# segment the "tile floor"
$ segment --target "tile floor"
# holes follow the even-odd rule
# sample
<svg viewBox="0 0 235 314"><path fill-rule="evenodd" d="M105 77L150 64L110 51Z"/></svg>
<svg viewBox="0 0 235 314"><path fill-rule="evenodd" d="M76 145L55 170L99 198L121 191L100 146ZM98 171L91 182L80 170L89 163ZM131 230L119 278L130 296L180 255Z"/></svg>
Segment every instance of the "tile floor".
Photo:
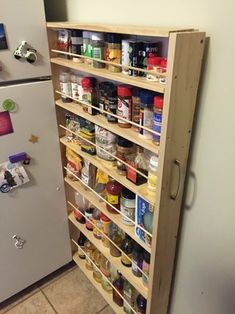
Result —
<svg viewBox="0 0 235 314"><path fill-rule="evenodd" d="M62 314L115 314L113 310L108 306L106 302L99 293L92 285L85 276L73 262L70 263L21 292L0 304L0 314L55 314L53 313Z"/></svg>

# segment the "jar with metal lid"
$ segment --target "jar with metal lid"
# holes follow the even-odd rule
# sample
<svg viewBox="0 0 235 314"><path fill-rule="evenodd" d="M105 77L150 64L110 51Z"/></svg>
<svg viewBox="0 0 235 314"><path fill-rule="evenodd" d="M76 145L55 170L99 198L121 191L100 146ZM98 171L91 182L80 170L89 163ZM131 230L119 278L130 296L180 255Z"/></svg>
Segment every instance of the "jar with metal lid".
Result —
<svg viewBox="0 0 235 314"><path fill-rule="evenodd" d="M131 121L132 109L132 87L127 85L119 85L117 88L118 102L117 115L130 121ZM122 120L123 119L118 119L118 125L121 127L126 128L130 128L131 126L131 124L126 121Z"/></svg>
<svg viewBox="0 0 235 314"><path fill-rule="evenodd" d="M132 153L133 149L133 144L131 141L127 140L124 138L119 136L118 138L117 145L117 151L116 155L117 157L125 162L126 162L126 157L127 155ZM126 175L127 169L126 165L120 161L118 159L117 161L117 172L122 175Z"/></svg>
<svg viewBox="0 0 235 314"><path fill-rule="evenodd" d="M120 64L121 62L121 38L120 34L109 33L108 35L107 33L108 49L108 61ZM108 64L108 70L112 72L121 72L121 68L120 66L116 66L112 64Z"/></svg>
<svg viewBox="0 0 235 314"><path fill-rule="evenodd" d="M97 81L96 78L92 77L85 77L81 80L83 91L83 98L82 100L90 105L95 106L93 107L98 107L98 101L96 85ZM84 103L83 108L83 109L86 113L87 112L92 115L95 115L99 113L97 110L90 106L86 106Z"/></svg>
<svg viewBox="0 0 235 314"><path fill-rule="evenodd" d="M154 106L153 123L153 130L156 132L161 133L162 117L163 107L163 103L164 101L162 96L155 96L154 99ZM153 141L158 145L160 145L160 135L154 134L153 135Z"/></svg>
<svg viewBox="0 0 235 314"><path fill-rule="evenodd" d="M99 60L104 60L104 46L105 48L104 41L104 37L103 33L92 33L91 37L92 47L92 58L101 59ZM98 68L103 68L105 67L105 63L100 62L96 61L93 61L93 67Z"/></svg>
<svg viewBox="0 0 235 314"><path fill-rule="evenodd" d="M141 101L140 116L140 125L146 127L150 129L152 129L153 123L153 110L154 94L150 92L145 91L141 91L140 96ZM139 135L146 139L152 139L152 133L147 130L143 129L144 128L139 128Z"/></svg>
<svg viewBox="0 0 235 314"><path fill-rule="evenodd" d="M121 212L121 222L125 224L131 226L135 224L131 221L135 221L135 202L136 196L133 192L126 188L123 188L122 192L121 193L121 206L120 204ZM130 218L131 220L127 219Z"/></svg>
<svg viewBox="0 0 235 314"><path fill-rule="evenodd" d="M83 39L82 35L82 31L81 30L77 30L73 29L72 31L71 29L71 51L74 55L75 54L81 55L82 53ZM82 63L83 62L83 58L78 57L74 56L73 57L73 61L76 62Z"/></svg>

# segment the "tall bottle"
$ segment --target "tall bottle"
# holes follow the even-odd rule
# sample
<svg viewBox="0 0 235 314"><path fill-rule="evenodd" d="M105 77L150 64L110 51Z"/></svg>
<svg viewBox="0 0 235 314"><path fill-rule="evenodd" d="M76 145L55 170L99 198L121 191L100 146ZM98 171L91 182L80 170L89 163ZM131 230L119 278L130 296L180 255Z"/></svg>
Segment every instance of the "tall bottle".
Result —
<svg viewBox="0 0 235 314"><path fill-rule="evenodd" d="M120 296L116 291L116 290L123 296L124 280L121 273L119 271L118 274L117 278L113 281L113 285L116 289L113 289L113 300L118 306L122 307L123 305L123 300Z"/></svg>
<svg viewBox="0 0 235 314"><path fill-rule="evenodd" d="M133 242L129 235L126 234L125 238L122 243L121 248L123 252L122 251L121 260L122 264L127 267L131 267L132 265L132 258Z"/></svg>
<svg viewBox="0 0 235 314"><path fill-rule="evenodd" d="M80 235L77 242L80 248L78 248L78 254L79 258L84 259L86 258L85 254L83 252L85 248L85 243L87 239L86 238L84 234L80 232Z"/></svg>
<svg viewBox="0 0 235 314"><path fill-rule="evenodd" d="M120 200L122 187L120 183L116 181L112 178L110 176L110 179L106 186L107 197L107 201L113 206L119 210L120 210ZM112 213L117 213L110 205L106 204L106 208Z"/></svg>
<svg viewBox="0 0 235 314"><path fill-rule="evenodd" d="M132 285L127 281L129 280L125 280L124 283L123 295L125 300L123 305L123 309L125 313L129 314L133 314L131 307L133 308L134 307L133 296L133 289Z"/></svg>

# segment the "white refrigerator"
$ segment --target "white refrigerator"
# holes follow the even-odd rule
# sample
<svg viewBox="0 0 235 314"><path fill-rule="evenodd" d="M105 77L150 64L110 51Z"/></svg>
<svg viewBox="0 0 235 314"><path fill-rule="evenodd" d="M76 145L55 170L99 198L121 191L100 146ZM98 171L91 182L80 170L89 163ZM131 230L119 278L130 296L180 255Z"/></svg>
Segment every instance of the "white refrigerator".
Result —
<svg viewBox="0 0 235 314"><path fill-rule="evenodd" d="M0 194L0 303L6 299L72 260L71 254L62 171L56 123L48 48L45 17L43 0L1 0L0 19L0 174L2 190ZM15 180L25 184L11 184ZM9 163L9 155L13 159L14 163ZM5 174L10 172L12 181ZM26 153L27 158L23 157ZM18 163L14 162L20 159Z"/></svg>

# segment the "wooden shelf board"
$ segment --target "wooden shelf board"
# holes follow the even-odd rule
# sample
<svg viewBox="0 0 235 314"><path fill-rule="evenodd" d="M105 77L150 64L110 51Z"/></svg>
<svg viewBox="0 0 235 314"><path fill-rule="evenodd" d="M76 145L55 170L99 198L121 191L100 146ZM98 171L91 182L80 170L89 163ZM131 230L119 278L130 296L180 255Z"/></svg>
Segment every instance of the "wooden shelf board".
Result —
<svg viewBox="0 0 235 314"><path fill-rule="evenodd" d="M147 187L147 183L143 184L139 186L136 185L130 181L124 176L119 174L118 173L115 166L114 167L112 162L105 161L96 156L93 156L87 153L82 151L79 145L69 142L66 141L66 137L62 137L61 139L60 137L60 142L64 145L68 147L85 159L92 163L92 164L106 173L112 177L121 184L127 188L143 198L147 201L152 204L155 204L155 195L149 191Z"/></svg>
<svg viewBox="0 0 235 314"><path fill-rule="evenodd" d="M106 129L114 133L119 136L121 136L127 139L140 146L141 146L158 155L159 151L159 147L152 142L152 140L143 140L139 134L133 128L125 129L118 126L117 124L109 123L106 118L102 115L91 115L85 112L82 108L82 106L77 103L73 102L69 103L63 103L61 99L60 99L56 101L56 105L64 109L82 117L88 120L97 125L101 126Z"/></svg>
<svg viewBox="0 0 235 314"><path fill-rule="evenodd" d="M78 181L73 181L68 178L64 178L65 182L76 191L77 191L83 196L87 199L97 208L102 212L117 225L135 241L143 248L150 253L151 253L151 248L144 243L140 238L136 236L135 232L135 228L134 226L130 226L122 223L120 214L113 214L109 212L106 208L105 202L101 202L95 194L90 191L85 189L82 184Z"/></svg>
<svg viewBox="0 0 235 314"><path fill-rule="evenodd" d="M153 82L149 81L145 78L139 77L133 77L126 75L122 73L115 73L111 72L104 68L103 69L99 69L95 68L91 65L84 63L76 63L71 60L66 59L59 57L54 57L56 58L51 58L51 63L66 67L75 70L91 74L100 77L107 79L117 81L126 84L133 85L133 86L146 89L160 93L164 93L165 91L165 85L161 84L157 82Z"/></svg>
<svg viewBox="0 0 235 314"><path fill-rule="evenodd" d="M78 223L74 216L72 212L69 216L69 220L73 223L73 225L77 227L86 237L106 258L110 261L110 263L114 265L123 275L137 290L140 293L147 299L148 293L148 289L143 285L142 281L142 277L137 277L132 273L131 266L130 268L125 266L121 263L121 258L119 257L113 257L110 253L109 248L107 248L103 245L101 240L98 239L93 236L93 232L89 231L85 226L85 224Z"/></svg>
<svg viewBox="0 0 235 314"><path fill-rule="evenodd" d="M93 271L87 269L85 265L85 260L79 258L78 254L76 252L73 256L73 259L74 261L86 276L90 281L93 285L98 291L109 305L111 306L115 313L120 314L124 314L123 308L115 304L117 303L114 303L112 297L112 293L107 293L102 287L100 283L96 282L94 278L93 277Z"/></svg>
<svg viewBox="0 0 235 314"><path fill-rule="evenodd" d="M74 29L87 30L101 32L107 32L124 34L133 35L146 36L165 37L169 37L170 33L174 32L191 31L194 29L190 28L176 28L172 27L168 28L164 27L149 27L147 26L119 25L100 24L69 22L48 22L47 27L51 29Z"/></svg>

